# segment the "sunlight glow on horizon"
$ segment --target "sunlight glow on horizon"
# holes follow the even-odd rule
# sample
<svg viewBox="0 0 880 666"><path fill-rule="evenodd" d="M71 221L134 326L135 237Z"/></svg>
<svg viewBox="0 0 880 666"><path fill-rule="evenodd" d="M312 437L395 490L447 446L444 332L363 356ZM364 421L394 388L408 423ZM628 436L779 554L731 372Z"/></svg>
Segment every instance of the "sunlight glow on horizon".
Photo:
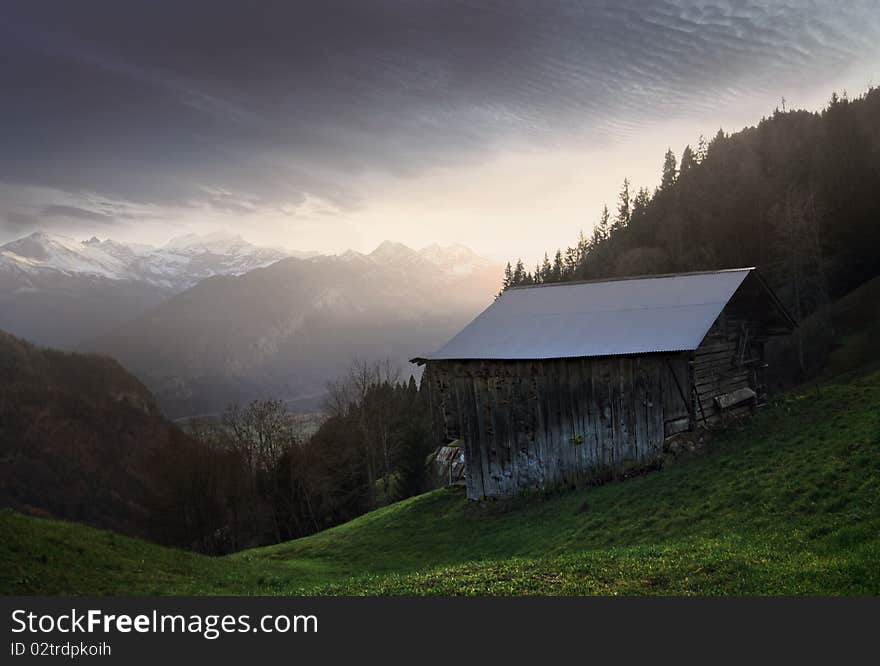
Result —
<svg viewBox="0 0 880 666"><path fill-rule="evenodd" d="M173 236L227 229L256 244L326 254L339 254L349 249L368 253L385 240L400 242L417 249L433 243L466 245L479 254L502 263L522 258L529 269L547 253L575 244L579 230L589 235L604 204L613 212L624 177L630 180L632 192L646 186L651 192L659 182L663 154L668 147L679 157L686 143L695 146L701 133L709 140L720 127L729 133L753 125L774 111L785 97L787 109L821 110L834 89L858 96L874 81L872 68L859 67L842 74L838 81L821 83L808 90L793 89L774 96L760 95L742 100L736 107L718 108L715 118L695 118L689 115L663 122L644 122L638 131L593 145L588 127L573 131L568 147L542 150L532 145L504 145L484 156L484 161L428 168L416 175L394 176L377 172L352 174L347 184L362 197L361 205L346 211L317 196L307 195L305 201L272 208L256 206L252 210L220 213L215 208L195 207L164 208L147 205L131 209L137 223L120 224L110 228L73 229L67 234L85 239L94 235L125 241L161 245Z"/></svg>

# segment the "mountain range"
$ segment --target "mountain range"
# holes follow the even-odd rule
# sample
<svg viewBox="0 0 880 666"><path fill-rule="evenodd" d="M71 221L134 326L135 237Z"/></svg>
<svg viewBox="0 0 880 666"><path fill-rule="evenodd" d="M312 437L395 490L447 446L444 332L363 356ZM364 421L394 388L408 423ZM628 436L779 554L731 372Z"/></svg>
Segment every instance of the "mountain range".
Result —
<svg viewBox="0 0 880 666"><path fill-rule="evenodd" d="M282 399L302 409L310 409L326 390L327 382L341 375L354 358L369 360L388 359L406 372L416 370L406 360L437 347L491 302L497 289L502 268L459 246L445 247L432 246L419 252L398 243L385 242L369 254L350 251L338 256L290 257L239 276L214 276L169 299L85 347L117 358L151 388L166 414L173 417L215 413L232 403L263 397Z"/></svg>
<svg viewBox="0 0 880 666"><path fill-rule="evenodd" d="M213 275L241 274L289 256L285 251L254 246L239 236L222 232L201 236L190 235L177 237L160 247L123 243L95 238L79 241L58 235L37 232L0 246L0 328L38 344L63 348L71 348L143 313L151 307Z"/></svg>
<svg viewBox="0 0 880 666"><path fill-rule="evenodd" d="M311 408L324 392L328 381L338 377L355 357L367 360L389 359L408 372L407 358L436 348L490 302L500 283L501 266L460 245L431 245L419 250L386 240L370 253L351 251L331 256L254 246L235 234L183 235L158 247L95 239L80 241L40 232L0 246L0 328L39 345L104 353L119 360L151 389L165 414L176 417L218 412L232 402L267 397L283 399L302 408Z"/></svg>

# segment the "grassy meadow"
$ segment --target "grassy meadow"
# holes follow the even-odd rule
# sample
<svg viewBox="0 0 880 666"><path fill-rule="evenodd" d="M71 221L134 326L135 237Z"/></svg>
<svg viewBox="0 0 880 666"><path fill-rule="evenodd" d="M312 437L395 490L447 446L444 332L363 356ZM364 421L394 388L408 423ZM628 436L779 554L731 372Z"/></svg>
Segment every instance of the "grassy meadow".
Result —
<svg viewBox="0 0 880 666"><path fill-rule="evenodd" d="M495 502L468 503L462 489L441 489L391 505L334 528L302 539L216 558L174 550L84 526L0 511L0 590L6 594L341 594L880 594L880 372L868 376L802 388L779 398L746 423L715 436L707 453L640 477L606 485Z"/></svg>

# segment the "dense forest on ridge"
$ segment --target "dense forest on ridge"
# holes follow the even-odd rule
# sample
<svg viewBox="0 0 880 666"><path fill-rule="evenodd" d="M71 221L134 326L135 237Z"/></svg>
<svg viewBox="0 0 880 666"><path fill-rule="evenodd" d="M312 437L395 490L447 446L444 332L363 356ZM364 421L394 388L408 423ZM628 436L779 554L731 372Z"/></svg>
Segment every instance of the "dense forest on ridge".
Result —
<svg viewBox="0 0 880 666"><path fill-rule="evenodd" d="M778 110L754 126L729 135L720 130L710 141L701 137L696 147L685 146L679 160L670 149L663 158L661 184L651 193L644 188L635 191L625 179L614 211L604 208L592 233L529 270L519 261L506 268L503 289L524 285L621 276L756 266L799 321L816 314L803 328L801 344L806 343L806 366L818 363L827 334L817 322L825 305L880 273L880 107L880 89L873 88L854 100L834 93L823 111Z"/></svg>

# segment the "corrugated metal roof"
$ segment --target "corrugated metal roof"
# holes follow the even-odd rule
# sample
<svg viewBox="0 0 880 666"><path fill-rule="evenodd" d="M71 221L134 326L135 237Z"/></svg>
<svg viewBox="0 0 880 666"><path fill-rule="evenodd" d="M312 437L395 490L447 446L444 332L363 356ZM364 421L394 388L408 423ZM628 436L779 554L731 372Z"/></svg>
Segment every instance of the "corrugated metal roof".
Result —
<svg viewBox="0 0 880 666"><path fill-rule="evenodd" d="M722 271L545 285L507 290L473 321L436 352L420 360L508 359L512 360L581 357L692 350L698 346L727 303L753 269L744 268Z"/></svg>

